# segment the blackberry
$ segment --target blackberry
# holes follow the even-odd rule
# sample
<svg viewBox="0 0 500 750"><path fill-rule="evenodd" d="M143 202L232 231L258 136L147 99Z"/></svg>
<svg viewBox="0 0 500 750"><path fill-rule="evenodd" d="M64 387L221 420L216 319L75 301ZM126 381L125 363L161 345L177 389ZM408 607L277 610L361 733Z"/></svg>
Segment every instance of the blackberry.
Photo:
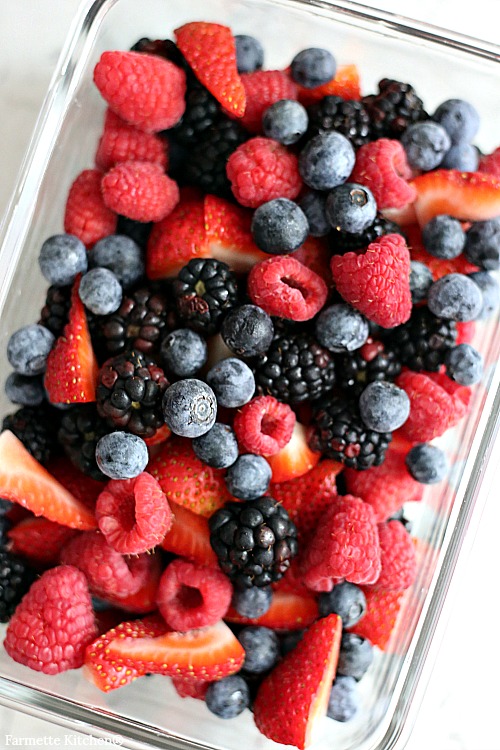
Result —
<svg viewBox="0 0 500 750"><path fill-rule="evenodd" d="M162 57L173 63L187 72L191 70L184 56L175 43L169 39L151 39L147 37L143 37L136 42L129 51L155 55Z"/></svg>
<svg viewBox="0 0 500 750"><path fill-rule="evenodd" d="M47 464L57 450L56 431L54 427L53 409L45 408L22 407L12 414L6 416L3 421L2 431L9 430L20 440L31 455L42 464Z"/></svg>
<svg viewBox="0 0 500 750"><path fill-rule="evenodd" d="M0 550L0 623L4 623L8 622L14 613L15 609L34 581L36 576L35 572L25 561L5 550Z"/></svg>
<svg viewBox="0 0 500 750"><path fill-rule="evenodd" d="M258 393L273 396L285 403L296 403L306 400L315 400L332 389L335 381L334 361L330 352L318 344L308 333L285 333L274 338L266 353L258 357L253 364Z"/></svg>
<svg viewBox="0 0 500 750"><path fill-rule="evenodd" d="M98 468L95 457L95 451L97 443L101 437L110 432L110 429L106 423L98 414L94 403L75 405L67 411L63 412L57 436L59 442L68 457L75 466L86 475L98 480L104 481L108 479Z"/></svg>
<svg viewBox="0 0 500 750"><path fill-rule="evenodd" d="M371 243L378 240L382 236L393 233L402 234L402 231L399 225L379 215L375 219L362 233L351 233L343 231L334 227L328 236L330 248L334 254L341 255L356 250L365 248Z"/></svg>
<svg viewBox="0 0 500 750"><path fill-rule="evenodd" d="M345 100L338 96L328 95L318 102L308 107L309 125L306 137L309 139L321 133L333 131L339 132L347 138L356 149L370 140L370 118L362 102L354 100Z"/></svg>
<svg viewBox="0 0 500 750"><path fill-rule="evenodd" d="M12 526L11 522L5 515L0 515L0 550L2 550L6 547L8 540L7 533Z"/></svg>
<svg viewBox="0 0 500 750"><path fill-rule="evenodd" d="M68 321L69 312L71 304L71 286L59 287L51 285L48 289L45 303L41 311L39 323L51 331L56 338L61 335L65 326Z"/></svg>
<svg viewBox="0 0 500 750"><path fill-rule="evenodd" d="M347 400L344 395L336 395L320 406L314 414L312 423L314 430L309 442L311 449L324 453L328 457L341 462L346 466L358 470L364 470L381 464L384 460L387 449L392 438L392 434L376 432L367 428L362 421L359 413L359 409L356 402Z"/></svg>
<svg viewBox="0 0 500 750"><path fill-rule="evenodd" d="M108 360L104 364L99 373L96 395L97 410L100 416L108 420L108 423L117 429L125 430L141 437L152 437L164 423L162 408L162 397L169 384L162 369L138 350L131 350Z"/></svg>
<svg viewBox="0 0 500 750"><path fill-rule="evenodd" d="M173 293L179 318L183 324L192 329L209 335L215 333L219 330L226 313L239 303L237 279L226 263L211 258L207 259L192 259L182 268L173 284Z"/></svg>
<svg viewBox="0 0 500 750"><path fill-rule="evenodd" d="M271 497L264 496L254 500L247 501L243 504L234 502L227 503L209 518L210 542L218 558L221 569L234 583L238 588L263 587L280 579L289 567L291 559L297 554L298 548L296 527L290 520L286 509Z"/></svg>
<svg viewBox="0 0 500 750"><path fill-rule="evenodd" d="M198 143L203 137L207 130L214 125L220 114L220 106L212 95L202 85L190 87L186 95L186 108L180 122L168 133L177 141L184 146L188 147Z"/></svg>
<svg viewBox="0 0 500 750"><path fill-rule="evenodd" d="M428 115L425 111L422 101L410 84L385 78L379 82L379 93L362 97L362 102L367 110L370 120L371 139L373 140L383 137L399 139L408 126L416 122L428 119Z"/></svg>
<svg viewBox="0 0 500 750"><path fill-rule="evenodd" d="M124 235L132 239L144 250L146 249L148 240L153 226L153 222L140 222L129 218L122 215L118 215L117 227L115 233L118 235Z"/></svg>
<svg viewBox="0 0 500 750"><path fill-rule="evenodd" d="M336 355L335 360L335 367L337 383L350 397L358 397L368 384L375 381L392 381L401 373L401 363L395 351L385 349L382 343L369 340L361 348L353 352Z"/></svg>
<svg viewBox="0 0 500 750"><path fill-rule="evenodd" d="M393 349L400 360L403 364L416 371L426 370L432 372L437 372L445 361L447 353L455 346L457 335L457 329L454 321L436 317L426 306L414 308L411 317L408 322L388 331L385 337L387 348Z"/></svg>

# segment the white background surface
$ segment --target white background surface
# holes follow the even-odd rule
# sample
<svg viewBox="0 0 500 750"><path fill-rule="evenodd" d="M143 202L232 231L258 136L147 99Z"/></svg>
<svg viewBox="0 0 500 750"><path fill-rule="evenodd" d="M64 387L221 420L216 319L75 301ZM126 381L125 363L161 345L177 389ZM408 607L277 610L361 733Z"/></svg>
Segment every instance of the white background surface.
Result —
<svg viewBox="0 0 500 750"><path fill-rule="evenodd" d="M470 557L462 567L460 578L453 586L453 605L449 614L435 665L408 746L410 750L500 750L500 735L498 720L500 653L498 628L499 618L499 563L500 497L494 478L500 467L500 450L491 463L490 478L493 484ZM61 47L79 0L0 0L0 216L3 213ZM438 0L419 0L418 4L393 0L370 0L372 6L413 17L494 42L500 41L498 34L499 0ZM51 745L50 738L60 737L60 744L64 745L68 730L0 708L0 747L5 746L4 734L45 738L44 744ZM500 95L499 91L499 143L500 139Z"/></svg>

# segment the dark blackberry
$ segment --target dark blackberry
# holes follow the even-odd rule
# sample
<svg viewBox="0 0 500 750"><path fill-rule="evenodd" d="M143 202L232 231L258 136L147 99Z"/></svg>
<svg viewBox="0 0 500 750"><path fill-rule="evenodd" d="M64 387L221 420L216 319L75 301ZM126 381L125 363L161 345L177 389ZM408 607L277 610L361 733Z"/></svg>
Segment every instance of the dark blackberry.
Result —
<svg viewBox="0 0 500 750"><path fill-rule="evenodd" d="M264 496L255 500L247 501L243 504L234 502L227 503L210 517L209 522L211 544L218 558L221 569L234 583L238 588L248 588L252 586L264 587L280 579L289 567L291 559L297 554L298 548L296 527L290 520L287 512L284 507L271 497Z"/></svg>
<svg viewBox="0 0 500 750"><path fill-rule="evenodd" d="M181 270L173 283L173 291L177 312L181 322L189 328L209 335L217 332L221 326L224 315L239 303L239 299L237 281L235 275L224 262L209 258L207 259L192 259Z"/></svg>
<svg viewBox="0 0 500 750"><path fill-rule="evenodd" d="M143 37L136 42L130 49L130 51L137 52L159 56L168 60L186 71L190 69L188 64L184 56L175 43L169 39L151 39L147 37Z"/></svg>
<svg viewBox="0 0 500 750"><path fill-rule="evenodd" d="M314 414L312 423L314 430L309 442L312 449L323 453L328 457L341 462L347 467L359 470L364 470L381 464L384 460L387 449L392 438L392 433L381 433L370 430L362 422L356 401L348 401L344 395L336 395L320 406Z"/></svg>
<svg viewBox="0 0 500 750"><path fill-rule="evenodd" d="M12 414L6 416L3 421L2 431L9 430L18 438L33 457L42 464L46 464L57 450L56 431L54 424L54 410L49 408L22 407Z"/></svg>
<svg viewBox="0 0 500 750"><path fill-rule="evenodd" d="M341 255L356 250L366 248L372 242L376 241L382 236L393 233L402 234L402 230L399 225L379 215L375 218L374 222L361 233L349 233L333 227L328 237L330 248L334 254Z"/></svg>
<svg viewBox="0 0 500 750"><path fill-rule="evenodd" d="M11 522L5 515L0 515L0 550L2 550L6 547L8 540L7 533L12 526Z"/></svg>
<svg viewBox="0 0 500 750"><path fill-rule="evenodd" d="M71 286L60 287L50 286L48 289L45 303L41 311L39 323L52 332L56 338L62 333L65 326L68 321L68 317L71 304Z"/></svg>
<svg viewBox="0 0 500 750"><path fill-rule="evenodd" d="M273 396L285 403L298 403L305 400L313 400L317 399L332 389L335 382L334 360L330 352L321 346L308 333L286 334L274 338L267 352L257 358L253 364L257 389L259 393Z"/></svg>
<svg viewBox="0 0 500 750"><path fill-rule="evenodd" d="M125 235L133 240L145 251L147 244L153 225L153 222L140 222L121 215L119 215L115 234L120 235Z"/></svg>
<svg viewBox="0 0 500 750"><path fill-rule="evenodd" d="M370 118L362 102L354 100L345 100L338 96L328 95L318 102L311 105L307 108L309 119L309 125L306 138L309 139L321 133L336 131L344 135L354 147L358 148L370 140Z"/></svg>
<svg viewBox="0 0 500 750"><path fill-rule="evenodd" d="M96 397L97 410L100 416L116 429L124 429L141 437L152 437L164 423L162 408L162 397L169 384L162 369L138 350L131 350L108 360L104 364L99 373Z"/></svg>
<svg viewBox="0 0 500 750"><path fill-rule="evenodd" d="M386 350L381 342L369 340L361 348L356 351L335 356L335 368L337 385L347 392L349 397L358 397L368 384L375 381L392 381L401 373L401 363L394 350Z"/></svg>
<svg viewBox="0 0 500 750"><path fill-rule="evenodd" d="M455 346L457 335L457 329L454 321L437 317L424 305L423 307L415 307L408 322L389 330L385 336L386 348L393 349L402 363L413 370L418 371L424 370L432 372L437 372L445 360L447 353Z"/></svg>
<svg viewBox="0 0 500 750"><path fill-rule="evenodd" d="M220 114L220 106L212 95L203 86L199 85L190 88L186 95L186 108L180 122L168 133L177 141L184 146L188 147L198 143L203 137L207 130L214 125Z"/></svg>
<svg viewBox="0 0 500 750"><path fill-rule="evenodd" d="M95 457L96 444L101 437L110 432L109 426L98 414L94 403L74 405L71 409L63 412L57 436L60 444L68 457L75 466L86 475L98 480L104 481L109 479L98 468Z"/></svg>
<svg viewBox="0 0 500 750"><path fill-rule="evenodd" d="M8 622L14 613L15 609L34 581L36 577L35 571L24 561L20 558L5 550L0 550L0 623L4 623Z"/></svg>
<svg viewBox="0 0 500 750"><path fill-rule="evenodd" d="M424 111L423 103L409 83L405 83L385 78L379 82L379 93L363 97L362 100L370 119L371 136L373 140L383 137L399 139L402 134L410 124L429 118L428 114Z"/></svg>

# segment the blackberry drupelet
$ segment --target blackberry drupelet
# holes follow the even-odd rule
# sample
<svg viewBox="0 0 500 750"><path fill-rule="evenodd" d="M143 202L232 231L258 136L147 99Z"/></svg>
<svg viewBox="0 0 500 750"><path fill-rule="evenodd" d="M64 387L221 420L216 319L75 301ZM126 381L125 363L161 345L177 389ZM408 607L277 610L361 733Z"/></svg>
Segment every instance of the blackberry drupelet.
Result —
<svg viewBox="0 0 500 750"><path fill-rule="evenodd" d="M428 115L424 109L423 104L411 84L385 78L379 82L379 93L363 97L362 101L369 115L371 135L372 140L383 137L399 139L402 134L410 124L428 119Z"/></svg>
<svg viewBox="0 0 500 750"><path fill-rule="evenodd" d="M169 384L162 369L138 350L130 350L106 361L99 373L96 395L97 410L100 416L106 419L116 429L125 430L141 437L152 437L164 423L162 407L162 398Z"/></svg>
<svg viewBox="0 0 500 750"><path fill-rule="evenodd" d="M219 330L226 313L238 304L239 300L237 280L234 274L224 262L209 258L207 259L192 259L181 270L173 283L173 291L177 312L181 322L188 327L196 331L211 335Z"/></svg>
<svg viewBox="0 0 500 750"><path fill-rule="evenodd" d="M57 451L56 430L54 426L54 410L49 407L22 407L15 412L5 417L2 426L2 431L9 430L20 440L31 455L42 464L47 464L51 458Z"/></svg>
<svg viewBox="0 0 500 750"><path fill-rule="evenodd" d="M356 401L348 401L344 395L336 395L320 406L314 414L312 423L314 430L309 442L311 449L322 452L328 457L341 462L346 466L358 470L364 470L381 464L384 460L387 449L392 438L392 434L375 432L367 428L361 419Z"/></svg>
<svg viewBox="0 0 500 750"><path fill-rule="evenodd" d="M153 225L153 222L140 222L119 214L118 218L116 232L117 235L125 235L133 240L145 251L147 244Z"/></svg>
<svg viewBox="0 0 500 750"><path fill-rule="evenodd" d="M338 96L328 95L318 102L308 107L309 125L306 137L309 139L321 133L335 131L342 133L356 149L370 140L370 118L362 102L354 100L345 100Z"/></svg>
<svg viewBox="0 0 500 750"><path fill-rule="evenodd" d="M24 561L20 558L5 550L0 550L0 623L5 623L9 621L22 598L27 592L36 577L35 571Z"/></svg>
<svg viewBox="0 0 500 750"><path fill-rule="evenodd" d="M415 307L408 322L388 331L385 337L387 348L395 351L397 356L403 364L416 371L426 370L432 372L437 372L442 364L444 364L447 353L455 346L457 335L457 329L454 321L437 317L425 306L423 307Z"/></svg>
<svg viewBox="0 0 500 750"><path fill-rule="evenodd" d="M273 396L285 403L298 403L305 400L313 400L317 399L332 389L335 382L334 360L330 352L321 346L308 334L304 333L285 333L274 338L266 353L256 358L253 364L258 393Z"/></svg>
<svg viewBox="0 0 500 750"><path fill-rule="evenodd" d="M45 303L41 311L39 324L51 331L56 338L61 335L65 326L68 321L68 317L71 304L71 286L59 287L51 285L48 289Z"/></svg>
<svg viewBox="0 0 500 750"><path fill-rule="evenodd" d="M68 410L63 412L57 436L59 442L68 457L75 466L86 475L101 481L108 479L98 468L95 457L95 451L97 443L101 437L110 432L109 426L98 414L94 403L76 405Z"/></svg>
<svg viewBox="0 0 500 750"><path fill-rule="evenodd" d="M335 366L337 385L343 389L349 397L358 397L368 384L375 381L392 381L401 373L401 363L395 351L390 349L386 350L383 344L369 339L361 348L353 352L336 355L335 360Z"/></svg>
<svg viewBox="0 0 500 750"><path fill-rule="evenodd" d="M375 218L374 222L370 225L361 233L349 233L333 227L328 237L330 248L335 255L342 255L348 252L365 248L372 242L376 241L382 236L395 233L402 234L402 231L399 225L379 215Z"/></svg>
<svg viewBox="0 0 500 750"><path fill-rule="evenodd" d="M220 115L220 106L212 95L200 84L196 86L189 87L186 96L186 109L180 121L169 133L177 142L187 147L197 144L203 137L208 129L213 126Z"/></svg>
<svg viewBox="0 0 500 750"><path fill-rule="evenodd" d="M0 514L0 550L4 549L8 543L7 533L12 526L11 521L5 516Z"/></svg>
<svg viewBox="0 0 500 750"><path fill-rule="evenodd" d="M298 548L296 526L290 521L287 510L271 497L264 496L257 499L241 503L231 502L215 512L209 520L210 542L218 558L220 567L238 588L263 587L281 578L289 567L291 559L297 554Z"/></svg>
<svg viewBox="0 0 500 750"><path fill-rule="evenodd" d="M146 54L150 54L163 57L186 71L191 70L184 56L175 43L169 39L151 39L147 37L143 37L136 42L129 50L133 52L141 52Z"/></svg>

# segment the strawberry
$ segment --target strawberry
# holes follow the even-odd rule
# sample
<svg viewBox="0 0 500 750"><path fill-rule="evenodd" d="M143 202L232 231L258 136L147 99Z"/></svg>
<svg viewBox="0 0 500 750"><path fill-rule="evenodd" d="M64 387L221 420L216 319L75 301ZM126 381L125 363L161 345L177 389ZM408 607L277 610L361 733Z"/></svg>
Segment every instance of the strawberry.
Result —
<svg viewBox="0 0 500 750"><path fill-rule="evenodd" d="M94 511L97 498L104 487L103 482L94 479L84 474L75 467L70 460L65 457L61 456L52 460L47 467L48 471L76 498L86 506L90 511Z"/></svg>
<svg viewBox="0 0 500 750"><path fill-rule="evenodd" d="M83 403L95 401L96 397L95 391L98 374L98 364L93 351L85 310L78 293L80 278L77 278L73 286L71 297L71 304L68 321L61 336L57 339L53 348L48 357L44 383L50 402L55 404L62 403Z"/></svg>
<svg viewBox="0 0 500 750"><path fill-rule="evenodd" d="M43 467L32 457L21 442L7 429L0 436L0 497L10 500L33 512L37 516L43 516L49 520L71 528L86 530L96 528L96 522L93 513L67 490Z"/></svg>
<svg viewBox="0 0 500 750"><path fill-rule="evenodd" d="M436 280L451 273L456 273L469 274L479 270L478 267L469 262L463 253L457 257L452 259L444 259L433 256L427 252L422 243L421 230L418 224L411 224L405 227L405 234L408 239L408 246L410 250L411 259L424 263L431 270L434 280Z"/></svg>
<svg viewBox="0 0 500 750"><path fill-rule="evenodd" d="M414 205L416 217L420 226L424 226L430 219L440 214L447 214L459 219L464 219L472 221L484 221L500 215L500 178L491 174L480 172L463 172L456 170L446 170L440 169L419 175L410 183L417 189L417 198Z"/></svg>
<svg viewBox="0 0 500 750"><path fill-rule="evenodd" d="M8 531L7 535L10 542L9 548L13 553L21 555L27 559L33 564L45 566L54 565L58 563L61 548L77 534L76 530L44 518L29 517L23 520Z"/></svg>
<svg viewBox="0 0 500 750"><path fill-rule="evenodd" d="M208 254L212 257L225 262L236 272L246 272L257 262L267 259L268 255L262 252L255 244L250 229L252 217L252 211L236 205L213 195L206 195L204 201L204 217Z"/></svg>
<svg viewBox="0 0 500 750"><path fill-rule="evenodd" d="M205 517L193 512L179 504L173 503L171 509L173 513L173 521L172 526L165 536L161 544L162 548L181 556L207 566L218 566L217 557L210 544L210 535L208 521Z"/></svg>
<svg viewBox="0 0 500 750"><path fill-rule="evenodd" d="M331 251L325 238L320 238L308 236L304 243L295 251L290 255L295 259L307 267L326 281L329 287L333 283L331 274L330 265Z"/></svg>
<svg viewBox="0 0 500 750"><path fill-rule="evenodd" d="M307 442L307 430L302 424L296 422L293 430L292 437L285 447L275 454L266 458L272 470L272 483L285 482L303 475L310 471L320 460L321 454L310 449Z"/></svg>
<svg viewBox="0 0 500 750"><path fill-rule="evenodd" d="M299 86L298 100L306 107L321 100L328 95L339 96L346 100L358 100L361 98L360 79L359 70L355 64L339 65L334 79L320 86L311 89L307 89Z"/></svg>
<svg viewBox="0 0 500 750"><path fill-rule="evenodd" d="M489 154L483 155L480 159L478 170L480 172L488 173L500 178L500 147L497 147L493 152Z"/></svg>
<svg viewBox="0 0 500 750"><path fill-rule="evenodd" d="M204 85L227 112L240 117L244 114L246 102L245 91L237 70L235 41L231 30L227 27L219 24L203 22L191 22L175 30L175 36L178 47L184 56L200 82Z"/></svg>
<svg viewBox="0 0 500 750"><path fill-rule="evenodd" d="M253 707L255 722L260 732L270 739L286 745L292 745L302 750L310 744L313 727L316 721L325 716L333 679L336 673L342 629L341 619L333 614L319 620L310 627L296 647L286 655L263 681L258 690Z"/></svg>
<svg viewBox="0 0 500 750"><path fill-rule="evenodd" d="M311 625L318 617L318 607L317 600L309 594L304 595L287 591L274 591L270 608L265 614L257 618L248 618L241 615L231 606L224 618L229 622L247 625L255 625L264 626L276 630L289 631L302 629Z"/></svg>
<svg viewBox="0 0 500 750"><path fill-rule="evenodd" d="M363 588L366 599L367 607L365 614L359 622L349 630L369 640L373 645L377 646L382 650L387 650L387 646L405 595L405 591L387 591L382 589L374 590L370 587Z"/></svg>

